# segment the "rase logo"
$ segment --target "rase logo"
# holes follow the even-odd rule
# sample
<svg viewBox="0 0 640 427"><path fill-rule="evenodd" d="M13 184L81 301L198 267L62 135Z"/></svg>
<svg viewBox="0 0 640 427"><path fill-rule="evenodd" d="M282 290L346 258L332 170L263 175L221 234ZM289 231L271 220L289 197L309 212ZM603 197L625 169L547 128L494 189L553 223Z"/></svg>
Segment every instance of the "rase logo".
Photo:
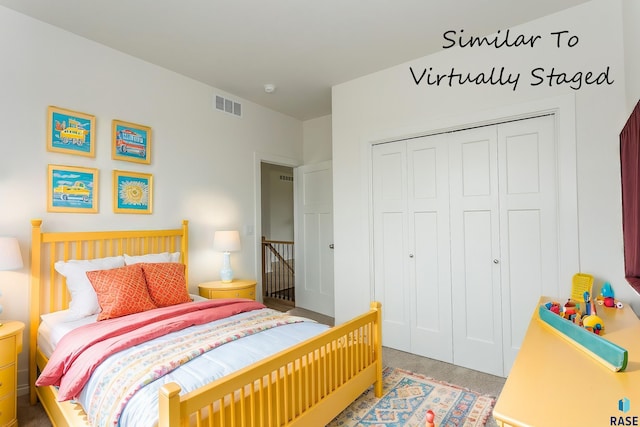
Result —
<svg viewBox="0 0 640 427"><path fill-rule="evenodd" d="M638 416L610 416L610 426L638 426ZM629 412L630 408L630 399L624 397L618 401L618 410L623 413Z"/></svg>

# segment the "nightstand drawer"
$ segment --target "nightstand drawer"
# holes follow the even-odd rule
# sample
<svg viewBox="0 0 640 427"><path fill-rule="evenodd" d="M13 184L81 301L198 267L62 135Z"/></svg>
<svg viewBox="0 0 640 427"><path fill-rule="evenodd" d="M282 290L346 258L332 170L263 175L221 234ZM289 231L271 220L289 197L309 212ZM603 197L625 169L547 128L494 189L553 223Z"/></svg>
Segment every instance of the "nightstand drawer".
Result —
<svg viewBox="0 0 640 427"><path fill-rule="evenodd" d="M7 367L0 369L0 399L9 393L13 393L16 389L16 371L15 366L16 365L12 364Z"/></svg>
<svg viewBox="0 0 640 427"><path fill-rule="evenodd" d="M0 368L11 363L15 362L16 356L16 339L15 335L0 339Z"/></svg>
<svg viewBox="0 0 640 427"><path fill-rule="evenodd" d="M212 281L199 284L199 292L200 296L210 299L237 298L256 299L256 281L252 280L233 280L232 282Z"/></svg>
<svg viewBox="0 0 640 427"><path fill-rule="evenodd" d="M248 289L228 290L209 290L209 299L228 298L240 298L255 299L255 289L246 288Z"/></svg>
<svg viewBox="0 0 640 427"><path fill-rule="evenodd" d="M11 422L15 422L16 418L16 405L15 392L12 392L7 396L0 399L0 425L5 426Z"/></svg>

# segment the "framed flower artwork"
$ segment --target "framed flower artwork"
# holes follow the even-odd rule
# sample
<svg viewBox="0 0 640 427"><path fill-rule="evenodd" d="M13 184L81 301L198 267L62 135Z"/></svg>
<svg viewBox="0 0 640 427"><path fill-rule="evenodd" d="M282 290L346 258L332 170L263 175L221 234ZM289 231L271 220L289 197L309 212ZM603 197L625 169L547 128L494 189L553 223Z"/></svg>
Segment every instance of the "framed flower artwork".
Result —
<svg viewBox="0 0 640 427"><path fill-rule="evenodd" d="M152 174L115 170L113 172L113 205L115 213L148 214L152 214L153 188L153 178Z"/></svg>

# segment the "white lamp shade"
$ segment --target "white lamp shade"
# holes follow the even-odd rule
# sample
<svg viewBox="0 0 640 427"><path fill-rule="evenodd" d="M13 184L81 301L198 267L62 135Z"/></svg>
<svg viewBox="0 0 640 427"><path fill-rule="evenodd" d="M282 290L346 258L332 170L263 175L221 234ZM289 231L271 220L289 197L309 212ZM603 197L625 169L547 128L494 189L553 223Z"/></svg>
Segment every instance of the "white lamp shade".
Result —
<svg viewBox="0 0 640 427"><path fill-rule="evenodd" d="M12 270L21 269L23 266L23 262L18 241L15 237L0 237L0 270Z"/></svg>
<svg viewBox="0 0 640 427"><path fill-rule="evenodd" d="M221 252L232 252L241 250L239 232L235 230L230 231L216 231L214 235L214 241L213 245L215 250Z"/></svg>

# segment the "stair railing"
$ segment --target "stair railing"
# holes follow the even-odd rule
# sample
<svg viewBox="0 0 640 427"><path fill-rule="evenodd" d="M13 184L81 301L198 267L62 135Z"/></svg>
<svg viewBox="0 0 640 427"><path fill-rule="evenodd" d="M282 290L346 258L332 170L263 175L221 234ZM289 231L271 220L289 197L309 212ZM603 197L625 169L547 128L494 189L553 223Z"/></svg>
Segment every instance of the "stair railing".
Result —
<svg viewBox="0 0 640 427"><path fill-rule="evenodd" d="M263 297L276 299L289 305L295 305L295 284L294 261L294 242L288 241L269 240L262 236L262 277Z"/></svg>

